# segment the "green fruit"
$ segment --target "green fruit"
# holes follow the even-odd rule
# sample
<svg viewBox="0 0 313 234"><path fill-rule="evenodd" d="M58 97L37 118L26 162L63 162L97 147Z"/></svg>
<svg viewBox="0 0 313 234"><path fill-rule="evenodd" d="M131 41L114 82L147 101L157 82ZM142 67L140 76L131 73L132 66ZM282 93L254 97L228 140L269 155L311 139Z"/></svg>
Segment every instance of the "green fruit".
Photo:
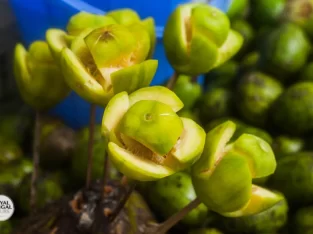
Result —
<svg viewBox="0 0 313 234"><path fill-rule="evenodd" d="M177 113L178 115L178 116L191 119L198 123L200 123L200 122L199 118L198 113L197 113L193 110L188 110L184 109L182 110Z"/></svg>
<svg viewBox="0 0 313 234"><path fill-rule="evenodd" d="M230 29L230 23L228 17L220 10L206 4L196 3L191 3L189 4L183 4L176 8L169 18L165 27L163 39L167 58L174 69L179 73L194 76L207 72L213 68L220 65L229 59L240 49L243 40L240 34Z"/></svg>
<svg viewBox="0 0 313 234"><path fill-rule="evenodd" d="M258 72L251 72L240 79L239 83L236 90L236 104L238 109L240 113L243 118L251 123L259 126L263 126L267 123L269 114L270 108L272 104L280 95L283 91L283 88L281 84L273 78L265 74Z"/></svg>
<svg viewBox="0 0 313 234"><path fill-rule="evenodd" d="M181 100L184 104L184 108L187 109L191 109L202 94L202 90L201 85L195 82L192 82L192 78L188 76L182 75L180 75L177 80L173 88L173 90L176 94Z"/></svg>
<svg viewBox="0 0 313 234"><path fill-rule="evenodd" d="M313 8L313 4L312 0L302 0L300 1L288 1L284 13L284 20L293 22L294 23L298 25L311 37L313 36L313 29L312 25L313 19L313 14L312 10Z"/></svg>
<svg viewBox="0 0 313 234"><path fill-rule="evenodd" d="M175 113L182 108L183 104L173 91L161 86L154 86L140 89L128 96L127 92L122 92L114 96L108 104L103 116L102 125L102 132L105 141L105 145L108 144L108 152L111 159L118 170L132 179L142 181L153 181L170 175L178 171L185 169L196 161L201 155L204 145L205 132L200 126L190 119L180 117ZM191 143L194 147L189 147Z"/></svg>
<svg viewBox="0 0 313 234"><path fill-rule="evenodd" d="M282 157L287 154L296 153L304 149L304 143L303 139L295 137L291 137L283 135L282 135L275 138L272 144L272 147L274 151L276 158L278 159Z"/></svg>
<svg viewBox="0 0 313 234"><path fill-rule="evenodd" d="M33 108L42 110L50 108L58 103L68 95L70 90L65 81L57 62L54 61L48 45L45 41L35 41L30 46L28 52L22 44L17 44L14 53L14 73L19 91L24 101Z"/></svg>
<svg viewBox="0 0 313 234"><path fill-rule="evenodd" d="M291 75L299 71L305 64L309 55L310 51L310 44L307 37L303 31L300 27L294 24L290 23L286 23L273 30L269 35L265 42L264 47L261 51L261 59L260 57L261 66L264 70L278 77L283 80L287 80Z"/></svg>
<svg viewBox="0 0 313 234"><path fill-rule="evenodd" d="M274 174L270 178L268 183L271 187L276 189L282 192L286 197L288 201L293 204L309 204L313 202L313 152L300 152L298 153L294 153L287 156L278 161L277 168Z"/></svg>
<svg viewBox="0 0 313 234"><path fill-rule="evenodd" d="M33 168L32 162L27 160L22 160L18 162L5 168L1 169L0 174L0 193L15 197L17 188L20 186L22 181L25 176L30 174L32 172Z"/></svg>
<svg viewBox="0 0 313 234"><path fill-rule="evenodd" d="M313 79L313 62L311 62L307 64L306 65L303 69L300 74L300 80L303 81L311 81L312 83Z"/></svg>
<svg viewBox="0 0 313 234"><path fill-rule="evenodd" d="M208 90L201 98L199 102L199 112L201 120L203 123L207 123L215 119L229 116L232 114L233 100L233 95L231 91L223 88L215 88L217 89Z"/></svg>
<svg viewBox="0 0 313 234"><path fill-rule="evenodd" d="M15 162L20 160L22 156L22 152L18 144L15 143L8 140L6 140L1 137L0 138L0 168L5 168L11 164Z"/></svg>
<svg viewBox="0 0 313 234"><path fill-rule="evenodd" d="M255 70L257 68L260 56L260 53L256 51L254 51L248 54L244 57L243 58L241 62L241 70L244 72L249 72Z"/></svg>
<svg viewBox="0 0 313 234"><path fill-rule="evenodd" d="M259 213L253 215L234 218L231 218L220 216L217 219L217 226L227 233L240 233L244 234L259 233L274 233L286 224L288 215L288 205L285 199L284 199L279 202L265 210Z"/></svg>
<svg viewBox="0 0 313 234"><path fill-rule="evenodd" d="M117 23L125 25L131 25L131 24L140 22L140 18L138 14L133 10L132 9L124 8L125 9L120 9L114 10L107 12L106 16L112 17Z"/></svg>
<svg viewBox="0 0 313 234"><path fill-rule="evenodd" d="M245 134L250 134L258 137L266 141L267 143L272 144L273 140L270 134L264 130L260 128L253 127L248 125L244 125L238 128L237 129L232 139L237 139L240 135Z"/></svg>
<svg viewBox="0 0 313 234"><path fill-rule="evenodd" d="M11 234L13 230L13 227L10 221L1 221L0 224L0 233L3 234Z"/></svg>
<svg viewBox="0 0 313 234"><path fill-rule="evenodd" d="M253 28L247 21L241 20L240 19L232 22L232 28L238 32L242 35L244 40L243 45L240 50L235 56L236 57L242 57L245 53L249 47L251 43L254 39L254 32Z"/></svg>
<svg viewBox="0 0 313 234"><path fill-rule="evenodd" d="M66 126L60 122L47 121L42 123L41 129L40 152L40 165L45 169L59 169L63 167L67 167L70 163L72 158L75 147L76 141L75 137L76 137L74 130Z"/></svg>
<svg viewBox="0 0 313 234"><path fill-rule="evenodd" d="M50 50L55 60L59 62L60 60L61 53L64 48L69 48L74 38L74 36L71 36L69 35L64 31L60 29L51 28L46 31L46 40L48 44Z"/></svg>
<svg viewBox="0 0 313 234"><path fill-rule="evenodd" d="M205 85L209 88L207 89L212 89L217 87L226 88L230 88L233 84L239 69L239 64L233 60L229 60L220 66L216 68L211 70L210 72L205 75Z"/></svg>
<svg viewBox="0 0 313 234"><path fill-rule="evenodd" d="M88 155L89 132L89 128L84 128L79 131L76 137L76 145L74 153L72 159L71 169L71 173L73 177L79 183L83 183L85 180L86 170L87 172L88 159L87 155ZM103 143L103 139L101 135L101 126L96 125L95 129L93 151L92 177L93 181L94 180L102 178L103 174L103 169L106 147ZM111 165L109 173L111 178L118 178L118 173L115 168Z"/></svg>
<svg viewBox="0 0 313 234"><path fill-rule="evenodd" d="M309 207L302 208L298 210L297 211L296 213L293 221L294 233L309 234L311 234L313 231L313 221L312 223L313 215L313 210L312 206L307 206Z"/></svg>
<svg viewBox="0 0 313 234"><path fill-rule="evenodd" d="M40 178L37 184L37 197L36 206L39 208L43 208L47 203L52 202L56 200L61 198L63 194L63 191L60 185L57 181L53 176ZM23 180L18 190L18 204L19 206L23 211L28 213L30 210L29 204L30 196L30 176L26 176Z"/></svg>
<svg viewBox="0 0 313 234"><path fill-rule="evenodd" d="M127 112L121 120L119 127L119 131L123 134L137 141L152 151L157 154L164 155L170 152L170 151L174 146L182 133L183 129L183 124L181 120L177 114L167 105L157 101L143 100L136 103L131 107L129 108Z"/></svg>
<svg viewBox="0 0 313 234"><path fill-rule="evenodd" d="M236 124L236 131L237 131L245 126L246 126L243 122L237 119L230 117L223 117L225 118L220 118L213 120L206 125L205 127L205 131L208 132L210 131L219 125L225 122L230 121Z"/></svg>
<svg viewBox="0 0 313 234"><path fill-rule="evenodd" d="M311 101L313 97L313 83L309 82L300 82L291 86L277 99L272 108L272 114L271 112L273 122L276 126L280 128L283 132L288 133L292 135L296 135L305 133L311 131L313 128L313 112L311 107L312 103Z"/></svg>
<svg viewBox="0 0 313 234"><path fill-rule="evenodd" d="M281 200L281 196L274 193L251 184L252 179L265 177L273 173L276 167L276 163L274 155L269 144L260 138L247 134L243 134L234 142L227 144L235 132L236 126L233 122L229 121L217 126L207 134L206 139L205 147L200 159L192 166L192 178L194 187L198 197L210 209L225 216L237 217L239 216L258 213L270 207Z"/></svg>
<svg viewBox="0 0 313 234"><path fill-rule="evenodd" d="M67 26L67 30L70 35L78 36L84 29L89 28L100 28L108 25L115 24L116 24L116 21L111 17L107 15L98 15L85 12L79 12L71 17L68 22Z"/></svg>
<svg viewBox="0 0 313 234"><path fill-rule="evenodd" d="M233 0L232 2L231 0L230 6L229 6L227 11L227 15L231 20L235 18L240 18L244 16L248 7L249 3L249 1L247 0Z"/></svg>
<svg viewBox="0 0 313 234"><path fill-rule="evenodd" d="M148 193L147 197L150 205L153 210L161 216L163 220L165 220L182 209L197 197L196 196L192 183L190 176L187 173L179 172L166 178L153 182L149 183ZM201 204L185 216L181 221L181 223L191 226L197 227L202 225L207 218L208 210L204 204Z"/></svg>
<svg viewBox="0 0 313 234"><path fill-rule="evenodd" d="M253 21L257 26L268 25L275 25L280 21L278 21L282 14L284 10L286 2L286 0L274 0L276 1L268 0L257 0L250 4L251 8L251 13L250 15Z"/></svg>

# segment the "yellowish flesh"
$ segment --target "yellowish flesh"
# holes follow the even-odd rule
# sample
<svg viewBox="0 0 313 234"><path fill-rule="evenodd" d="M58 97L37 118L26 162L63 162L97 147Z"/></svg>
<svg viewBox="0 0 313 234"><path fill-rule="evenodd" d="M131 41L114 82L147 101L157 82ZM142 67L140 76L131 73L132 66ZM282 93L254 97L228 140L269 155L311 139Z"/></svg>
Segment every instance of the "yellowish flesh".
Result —
<svg viewBox="0 0 313 234"><path fill-rule="evenodd" d="M237 211L229 213L223 213L224 216L231 217L238 217L251 215L259 213L266 210L270 208L280 201L284 199L281 195L275 193L261 187L254 185L252 185L252 192L251 197L248 203L241 209Z"/></svg>
<svg viewBox="0 0 313 234"><path fill-rule="evenodd" d="M205 135L206 135L204 131L197 123L190 119L186 118L181 118L182 121L184 126L184 130L183 133L171 153L176 159L182 163L190 163L194 162L200 157L202 152L204 148L205 140Z"/></svg>
<svg viewBox="0 0 313 234"><path fill-rule="evenodd" d="M111 141L108 146L110 158L119 171L123 173L126 176L132 179L142 181L152 181L160 179L168 176L175 173L172 169L155 163L145 158L139 157L124 149L120 147L116 144Z"/></svg>

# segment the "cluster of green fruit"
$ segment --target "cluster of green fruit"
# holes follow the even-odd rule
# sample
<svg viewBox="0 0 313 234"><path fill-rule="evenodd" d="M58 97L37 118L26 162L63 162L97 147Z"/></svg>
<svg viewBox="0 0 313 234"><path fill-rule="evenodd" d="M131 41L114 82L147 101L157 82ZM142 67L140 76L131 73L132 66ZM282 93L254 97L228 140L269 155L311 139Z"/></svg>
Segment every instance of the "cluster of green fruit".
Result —
<svg viewBox="0 0 313 234"><path fill-rule="evenodd" d="M267 231L267 224L272 225L271 221L264 221L263 225L251 227L252 220L241 218L240 222L232 224L231 229L237 233L275 233L275 229L281 231L277 233L309 233L313 230L310 224L313 201L312 189L313 185L313 147L312 143L313 121L312 103L313 97L312 34L313 2L308 0L292 1L278 1L264 0L252 1L245 0L241 1L233 1L233 5L229 12L232 28L241 33L244 38L244 43L240 50L233 58L217 68L213 69L205 75L205 88L192 81L192 77L180 75L173 90L184 101L185 107L179 114L194 119L208 131L227 120L231 120L237 124L237 130L233 137L233 141L243 133L253 134L263 139L272 145L278 165L275 173L268 177L256 180L255 183L277 190L283 193L287 200L289 209L283 208L276 227L272 226L271 231ZM275 223L275 217L269 216ZM230 229L226 233L233 233Z"/></svg>

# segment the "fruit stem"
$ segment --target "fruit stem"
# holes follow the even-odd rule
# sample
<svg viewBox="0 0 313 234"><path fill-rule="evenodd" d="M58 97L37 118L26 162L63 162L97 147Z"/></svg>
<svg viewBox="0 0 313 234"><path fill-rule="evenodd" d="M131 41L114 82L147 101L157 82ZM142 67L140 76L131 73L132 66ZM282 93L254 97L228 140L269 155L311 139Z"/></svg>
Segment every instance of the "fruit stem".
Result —
<svg viewBox="0 0 313 234"><path fill-rule="evenodd" d="M130 196L134 190L136 185L136 183L134 181L130 182L127 180L127 183L130 183L129 188L128 188L126 193L122 199L119 203L118 205L111 215L109 221L111 222L115 221L114 220L119 214L124 207ZM124 176L122 180L126 181L125 180L126 177Z"/></svg>
<svg viewBox="0 0 313 234"><path fill-rule="evenodd" d="M33 141L33 170L31 180L30 202L30 207L33 212L36 206L37 194L37 182L39 171L39 167L40 157L39 153L40 141L41 121L41 113L38 111L36 111L35 116L34 136Z"/></svg>
<svg viewBox="0 0 313 234"><path fill-rule="evenodd" d="M103 187L105 186L110 178L109 169L110 171L110 165L109 158L107 152L108 151L105 151L104 156L103 174Z"/></svg>
<svg viewBox="0 0 313 234"><path fill-rule="evenodd" d="M194 209L198 207L201 203L201 202L197 197L196 199L192 201L186 206L175 214L173 215L164 222L163 223L156 226L155 227L153 232L151 232L152 230L146 234L163 234L167 232L181 220L190 212Z"/></svg>
<svg viewBox="0 0 313 234"><path fill-rule="evenodd" d="M94 136L95 122L96 106L95 104L91 104L90 109L90 116L89 133L88 152L88 162L87 169L86 186L88 190L90 187L92 176L93 157L93 150Z"/></svg>
<svg viewBox="0 0 313 234"><path fill-rule="evenodd" d="M170 79L169 80L167 84L167 88L171 90L172 90L178 78L178 76L177 72L174 72L174 73Z"/></svg>

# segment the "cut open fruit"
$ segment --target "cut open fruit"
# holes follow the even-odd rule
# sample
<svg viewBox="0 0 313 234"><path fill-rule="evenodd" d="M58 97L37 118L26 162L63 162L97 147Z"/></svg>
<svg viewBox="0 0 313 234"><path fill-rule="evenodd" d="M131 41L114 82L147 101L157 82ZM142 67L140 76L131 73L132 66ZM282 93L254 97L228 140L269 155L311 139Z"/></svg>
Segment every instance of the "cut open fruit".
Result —
<svg viewBox="0 0 313 234"><path fill-rule="evenodd" d="M59 60L61 52L62 52L63 48L67 48L70 46L70 42L71 42L73 38L71 36L67 35L65 31L58 29L48 29L46 33L46 39L50 49L55 59Z"/></svg>
<svg viewBox="0 0 313 234"><path fill-rule="evenodd" d="M215 168L225 152L225 147L227 143L228 143L235 132L237 126L232 122L227 120L226 122L214 128L214 129L207 133L205 145L204 150L201 157L192 168L194 176L199 177L209 177L213 172Z"/></svg>
<svg viewBox="0 0 313 234"><path fill-rule="evenodd" d="M165 87L161 86L151 86L153 87L148 87L142 88L134 92L129 96L130 104L131 106L135 104L137 102L143 100L153 100L158 101L165 104L169 106L173 109L173 111L177 112L182 109L184 105L183 103L174 92Z"/></svg>
<svg viewBox="0 0 313 234"><path fill-rule="evenodd" d="M151 181L163 178L172 174L176 172L169 168L155 163L147 159L139 157L124 149L112 142L110 142L108 146L110 158L117 168L124 174L130 178L135 180L144 181Z"/></svg>
<svg viewBox="0 0 313 234"><path fill-rule="evenodd" d="M172 150L171 153L176 159L182 163L185 163L192 164L199 159L203 150L205 143L205 137L206 135L204 131L197 123L190 119L186 118L181 118L183 125L184 129L182 134L180 138Z"/></svg>
<svg viewBox="0 0 313 234"><path fill-rule="evenodd" d="M223 216L230 217L236 217L247 216L259 213L265 211L284 199L284 198L281 194L273 192L270 191L261 187L254 185L252 185L252 192L251 197L248 203L241 209L237 211L228 213L222 213Z"/></svg>
<svg viewBox="0 0 313 234"><path fill-rule="evenodd" d="M81 62L73 52L69 48L64 48L62 52L61 61L61 66L63 73L65 79L68 85L74 90L82 97L90 102L97 104L101 106L105 106L113 95L112 90L108 92L104 91L102 86L91 76Z"/></svg>

